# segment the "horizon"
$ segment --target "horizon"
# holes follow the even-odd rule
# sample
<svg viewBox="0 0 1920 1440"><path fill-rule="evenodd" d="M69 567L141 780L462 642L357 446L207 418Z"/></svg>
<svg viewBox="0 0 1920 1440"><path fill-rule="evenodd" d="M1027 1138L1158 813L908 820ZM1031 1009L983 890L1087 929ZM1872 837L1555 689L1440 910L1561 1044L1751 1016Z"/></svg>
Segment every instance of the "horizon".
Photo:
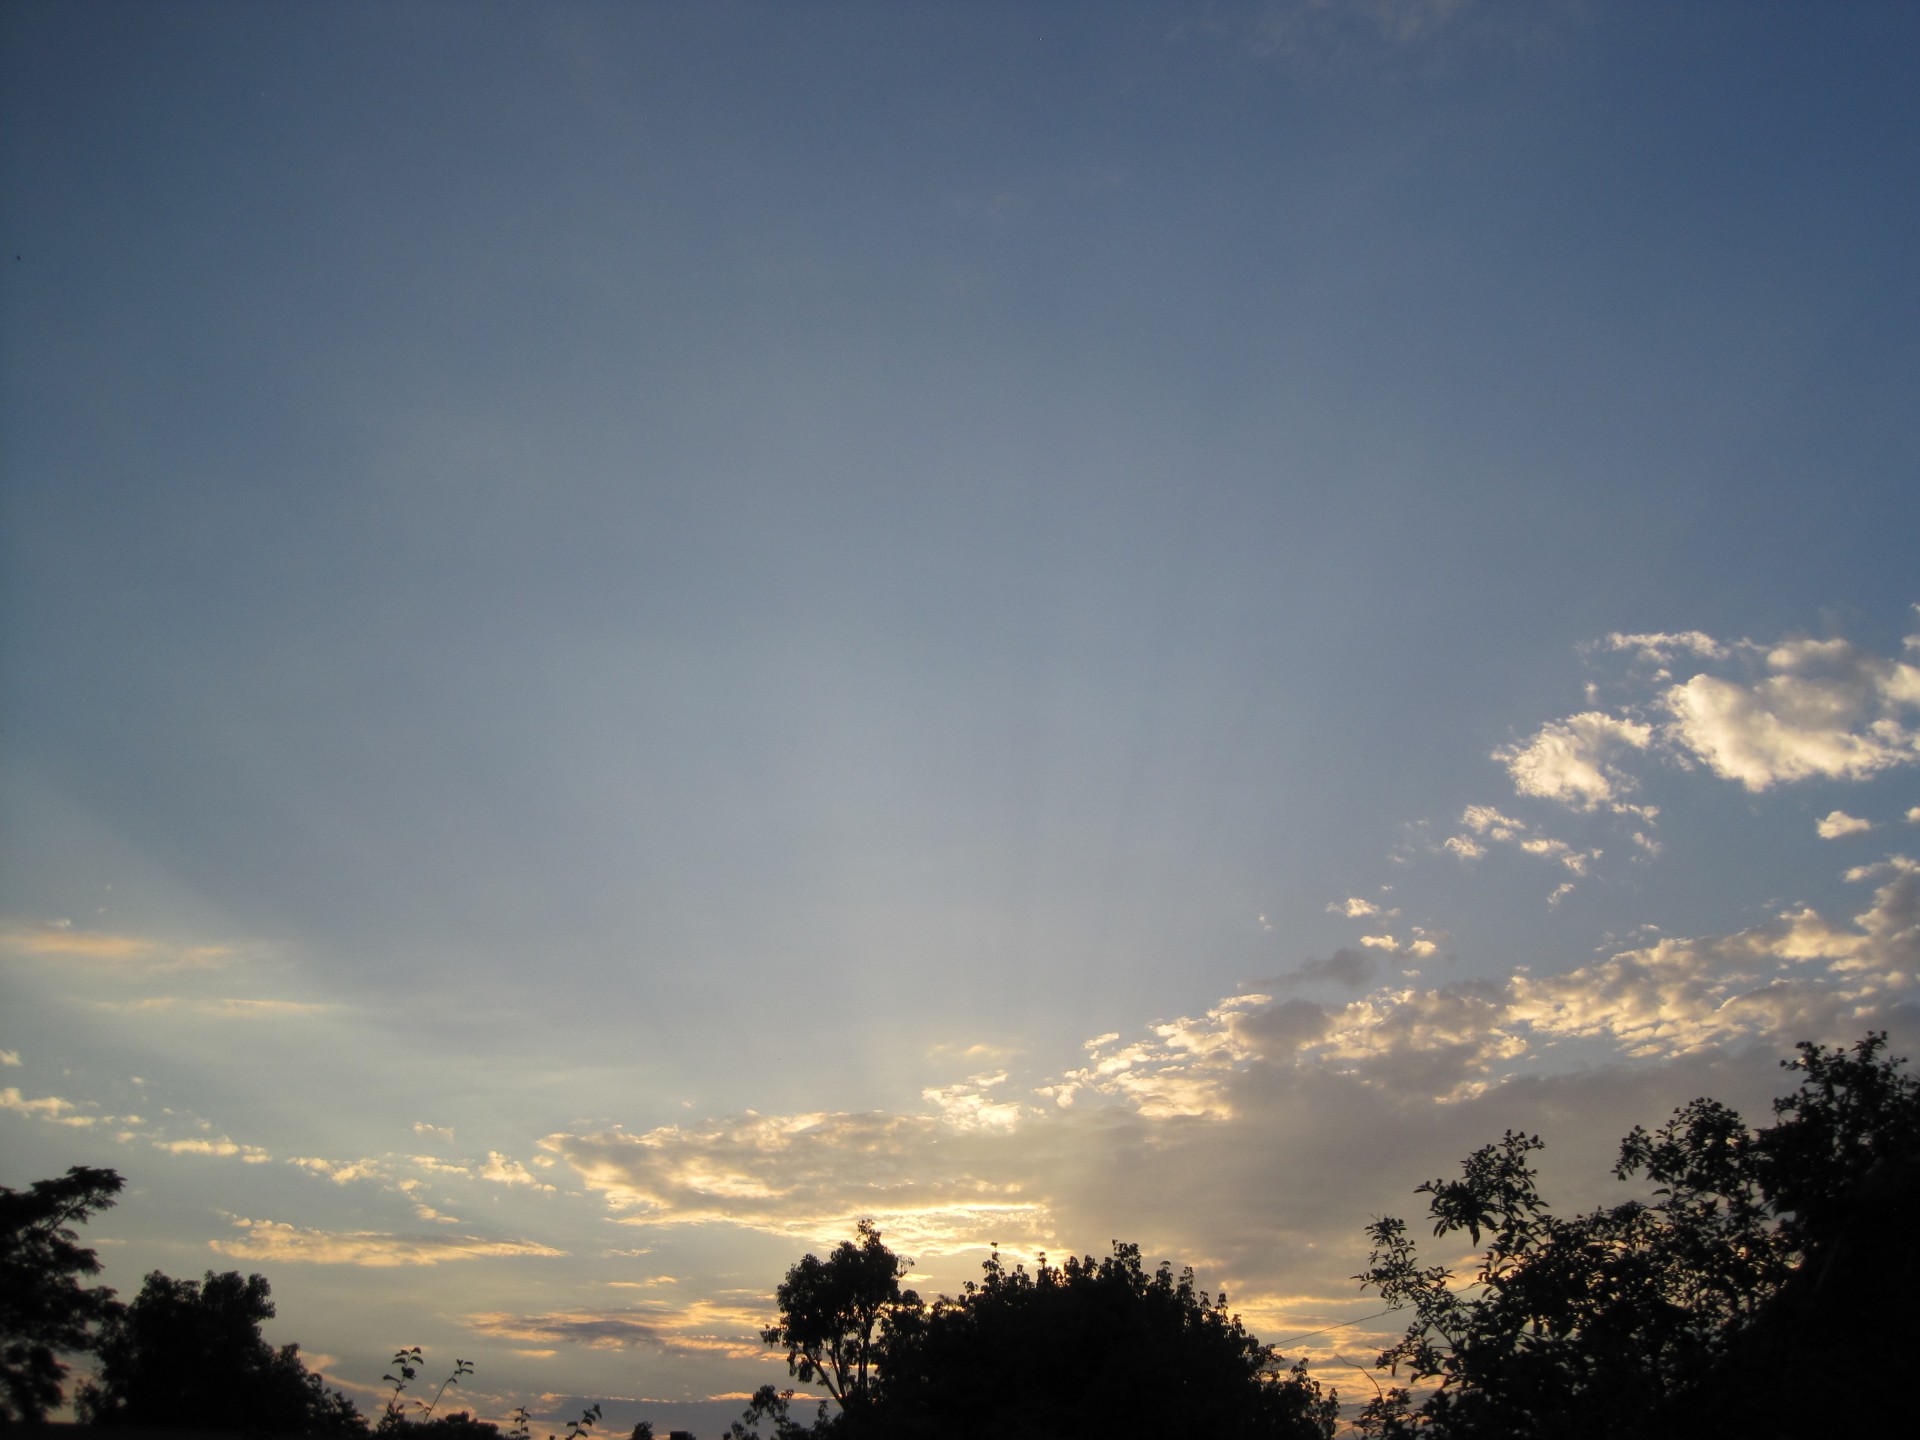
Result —
<svg viewBox="0 0 1920 1440"><path fill-rule="evenodd" d="M1609 1172L1622 1135L1706 1094L1762 1123L1795 1042L1920 1044L1919 202L1903 184L1920 131L1913 7L1405 0L1144 5L66 4L0 14L0 533L0 1185L110 1166L128 1189L82 1232L124 1298L148 1271L265 1273L285 1340L370 1412L395 1349L475 1361L452 1406L559 1426L583 1407L711 1437L786 1366L756 1338L786 1267L874 1218L924 1294L958 1290L988 1252L1104 1255L1116 1239L1181 1267L1350 1400L1395 1328L1357 1284L1368 1224L1508 1128L1541 1134L1547 1195L1568 1211L1630 1194Z"/></svg>

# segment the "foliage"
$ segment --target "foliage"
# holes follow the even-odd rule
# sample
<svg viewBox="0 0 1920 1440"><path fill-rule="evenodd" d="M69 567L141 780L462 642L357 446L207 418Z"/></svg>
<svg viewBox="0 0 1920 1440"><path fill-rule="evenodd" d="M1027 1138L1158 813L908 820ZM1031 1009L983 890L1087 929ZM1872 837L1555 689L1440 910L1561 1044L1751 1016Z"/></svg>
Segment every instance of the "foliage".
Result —
<svg viewBox="0 0 1920 1440"><path fill-rule="evenodd" d="M780 1322L761 1333L766 1344L785 1348L790 1373L803 1384L820 1383L854 1422L870 1403L879 1358L878 1343L881 1323L899 1311L920 1307L918 1295L900 1289L899 1280L910 1266L885 1246L873 1221L862 1219L856 1227L856 1241L844 1241L823 1261L810 1253L790 1269L776 1292Z"/></svg>
<svg viewBox="0 0 1920 1440"><path fill-rule="evenodd" d="M1008 1267L996 1250L958 1298L941 1297L929 1308L897 1282L908 1266L888 1252L872 1223L862 1221L857 1245L845 1243L825 1263L806 1256L779 1289L783 1323L764 1332L767 1343L787 1346L790 1371L805 1383L817 1379L842 1406L833 1416L823 1401L811 1426L793 1418L793 1394L764 1386L731 1431L732 1440L756 1440L763 1424L773 1440L846 1433L939 1440L949 1436L1074 1437L1110 1434L1121 1416L1130 1430L1307 1438L1331 1434L1336 1403L1297 1367L1290 1371L1229 1312L1225 1295L1215 1300L1195 1288L1192 1271L1145 1270L1137 1247L1117 1243L1107 1259L1069 1258L1062 1266Z"/></svg>
<svg viewBox="0 0 1920 1440"><path fill-rule="evenodd" d="M1138 1433L1211 1434L1251 1437L1313 1437L1331 1435L1337 1404L1297 1365L1290 1370L1230 1312L1225 1294L1215 1298L1196 1288L1192 1269L1144 1268L1138 1246L1116 1242L1110 1256L1009 1268L995 1251L958 1298L941 1297L929 1312L901 1314L889 1331L881 1399L890 1434L918 1436L1091 1437L1112 1434L1118 1423Z"/></svg>
<svg viewBox="0 0 1920 1440"><path fill-rule="evenodd" d="M1864 1279L1864 1246L1911 1282L1916 1242L1902 1216L1920 1191L1920 1087L1880 1054L1886 1036L1872 1033L1847 1052L1804 1043L1786 1067L1805 1076L1798 1091L1775 1102L1776 1124L1755 1132L1719 1101L1695 1099L1655 1133L1637 1127L1622 1143L1616 1175L1651 1180L1653 1196L1563 1219L1546 1211L1530 1158L1542 1141L1512 1132L1467 1158L1459 1179L1423 1183L1436 1237L1465 1232L1483 1251L1465 1287L1447 1266L1422 1266L1402 1220L1387 1217L1367 1227L1373 1250L1360 1280L1414 1318L1380 1363L1439 1384L1417 1409L1404 1389L1383 1393L1362 1412L1362 1431L1387 1437L1424 1429L1435 1436L1594 1437L1728 1433L1783 1433L1781 1417L1807 1387L1783 1382L1788 1336L1800 1336L1794 1359L1804 1368L1810 1335L1856 1322L1866 1301L1849 1282Z"/></svg>
<svg viewBox="0 0 1920 1440"><path fill-rule="evenodd" d="M82 1286L78 1278L100 1272L95 1251L79 1246L73 1227L112 1205L124 1182L114 1170L71 1167L62 1178L34 1182L22 1193L0 1186L0 1421L39 1421L62 1401L66 1368L58 1354L90 1351L95 1343L95 1328L111 1314L116 1304L111 1288Z"/></svg>
<svg viewBox="0 0 1920 1440"><path fill-rule="evenodd" d="M801 1440L805 1437L832 1435L836 1429L836 1419L829 1416L826 1401L820 1401L813 1423L805 1426L792 1418L791 1409L795 1396L792 1390L778 1391L773 1385L764 1385L755 1392L746 1411L729 1427L728 1440L761 1440L757 1427L764 1423L770 1427L767 1440Z"/></svg>
<svg viewBox="0 0 1920 1440"><path fill-rule="evenodd" d="M175 1280L156 1270L147 1276L139 1297L104 1323L98 1346L100 1375L80 1388L80 1418L93 1423L202 1428L221 1425L275 1433L345 1436L363 1434L366 1425L351 1401L305 1368L293 1343L275 1350L260 1334L260 1324L276 1314L265 1277L207 1273L203 1281Z"/></svg>
<svg viewBox="0 0 1920 1440"><path fill-rule="evenodd" d="M498 1437L499 1431L495 1424L474 1420L466 1411L434 1421L433 1413L448 1388L474 1372L472 1362L456 1358L454 1368L442 1382L430 1402L415 1398L412 1403L419 1415L410 1425L402 1396L409 1384L417 1378L422 1359L421 1347L413 1346L396 1351L392 1361L395 1373L384 1374L383 1379L394 1387L384 1407L376 1430L386 1434L405 1426L416 1440L426 1440L430 1434L441 1440L460 1440L470 1432Z"/></svg>

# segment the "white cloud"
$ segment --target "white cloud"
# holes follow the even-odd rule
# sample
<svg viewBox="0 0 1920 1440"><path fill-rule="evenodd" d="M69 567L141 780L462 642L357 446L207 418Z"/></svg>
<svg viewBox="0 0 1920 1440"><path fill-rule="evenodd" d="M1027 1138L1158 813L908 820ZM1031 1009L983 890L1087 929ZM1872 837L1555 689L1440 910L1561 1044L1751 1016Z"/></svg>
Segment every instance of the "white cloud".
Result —
<svg viewBox="0 0 1920 1440"><path fill-rule="evenodd" d="M1361 897L1350 897L1343 902L1332 902L1327 907L1328 912L1343 915L1349 918L1363 918L1377 916L1382 913L1379 906Z"/></svg>
<svg viewBox="0 0 1920 1440"><path fill-rule="evenodd" d="M1653 741L1652 726L1589 710L1543 726L1529 740L1497 749L1491 757L1505 765L1518 793L1550 799L1584 812L1604 808L1625 813L1643 813L1619 797L1635 790L1635 782L1614 763L1614 757L1625 750L1645 750Z"/></svg>
<svg viewBox="0 0 1920 1440"><path fill-rule="evenodd" d="M1868 832L1874 828L1871 821L1850 815L1843 811L1836 809L1816 823L1816 830L1821 839L1835 839Z"/></svg>
<svg viewBox="0 0 1920 1440"><path fill-rule="evenodd" d="M1463 812L1461 822L1471 834L1464 832L1448 838L1441 848L1466 860L1484 858L1492 844L1510 845L1530 855L1556 862L1579 877L1588 874L1591 863L1603 854L1599 849L1582 851L1559 839L1530 833L1528 825L1489 806L1468 805Z"/></svg>
<svg viewBox="0 0 1920 1440"><path fill-rule="evenodd" d="M1702 673L1669 688L1659 702L1672 718L1664 733L1675 748L1755 793L1782 783L1815 777L1856 781L1920 758L1920 731L1909 719L1920 706L1920 665L1871 655L1844 640L1787 640L1766 649L1748 647L1757 658L1760 678L1736 681Z"/></svg>
<svg viewBox="0 0 1920 1440"><path fill-rule="evenodd" d="M1610 650L1634 650L1642 660L1664 664L1681 655L1692 655L1710 659L1724 658L1729 652L1729 647L1700 631L1631 634L1612 632L1606 638L1604 644Z"/></svg>
<svg viewBox="0 0 1920 1440"><path fill-rule="evenodd" d="M10 1050L0 1050L0 1067L16 1067L22 1064L21 1058L18 1051Z"/></svg>

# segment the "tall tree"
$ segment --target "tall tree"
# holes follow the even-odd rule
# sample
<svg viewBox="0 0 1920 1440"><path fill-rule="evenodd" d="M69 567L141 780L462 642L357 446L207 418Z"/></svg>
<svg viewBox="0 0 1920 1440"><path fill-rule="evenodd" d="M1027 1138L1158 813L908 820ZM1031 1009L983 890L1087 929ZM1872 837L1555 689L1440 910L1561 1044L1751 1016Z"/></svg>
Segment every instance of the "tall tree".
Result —
<svg viewBox="0 0 1920 1440"><path fill-rule="evenodd" d="M1895 1310L1920 1277L1920 1253L1909 1218L1920 1206L1920 1086L1882 1053L1886 1036L1871 1033L1848 1052L1805 1043L1785 1066L1804 1077L1798 1090L1774 1102L1775 1124L1755 1132L1719 1101L1695 1099L1655 1133L1637 1127L1622 1143L1617 1176L1651 1181L1652 1197L1558 1218L1544 1206L1531 1158L1542 1142L1513 1132L1468 1158L1459 1177L1423 1183L1436 1236L1464 1232L1484 1250L1466 1287L1445 1266L1422 1266L1403 1221L1387 1217L1368 1227L1373 1247L1362 1282L1414 1316L1402 1339L1379 1359L1439 1385L1416 1408L1409 1392L1395 1389L1370 1406L1362 1427L1387 1436L1424 1428L1436 1437L1590 1438L1796 1434L1832 1424L1828 1400L1803 1381L1812 1361L1845 1362L1847 1340L1875 1316L1897 1329Z"/></svg>
<svg viewBox="0 0 1920 1440"><path fill-rule="evenodd" d="M843 1241L824 1261L809 1253L789 1270L776 1292L780 1321L761 1333L765 1344L785 1348L790 1373L803 1384L820 1383L838 1404L849 1425L857 1427L872 1399L879 1359L878 1343L883 1322L895 1313L920 1307L918 1295L901 1289L899 1282L911 1264L890 1251L871 1219L859 1220L854 1241Z"/></svg>
<svg viewBox="0 0 1920 1440"><path fill-rule="evenodd" d="M260 1333L260 1324L276 1315L265 1276L207 1272L202 1282L175 1280L156 1270L147 1276L139 1297L105 1323L98 1347L101 1368L97 1379L81 1387L78 1408L83 1421L165 1427L233 1428L287 1435L359 1435L366 1426L353 1403L306 1368L294 1343L273 1348Z"/></svg>
<svg viewBox="0 0 1920 1440"><path fill-rule="evenodd" d="M38 1421L61 1402L67 1367L58 1356L93 1349L97 1327L116 1307L111 1288L81 1285L79 1277L97 1274L100 1268L94 1250L79 1246L74 1227L112 1205L124 1182L113 1170L72 1167L62 1178L37 1181L22 1193L0 1186L0 1421Z"/></svg>

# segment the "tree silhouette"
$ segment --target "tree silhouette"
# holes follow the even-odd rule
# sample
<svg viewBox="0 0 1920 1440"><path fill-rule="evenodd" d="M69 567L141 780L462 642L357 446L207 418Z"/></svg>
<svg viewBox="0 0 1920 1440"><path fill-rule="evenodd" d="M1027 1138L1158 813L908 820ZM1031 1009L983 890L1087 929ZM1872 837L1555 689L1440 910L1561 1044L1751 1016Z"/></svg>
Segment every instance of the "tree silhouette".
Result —
<svg viewBox="0 0 1920 1440"><path fill-rule="evenodd" d="M67 1367L57 1356L93 1349L96 1328L116 1307L111 1288L82 1286L78 1277L97 1274L100 1268L94 1250L79 1246L73 1227L112 1205L124 1182L113 1170L71 1167L63 1178L37 1181L22 1193L0 1186L0 1421L40 1421L61 1402Z"/></svg>
<svg viewBox="0 0 1920 1440"><path fill-rule="evenodd" d="M844 1241L823 1261L810 1253L788 1271L776 1294L781 1320L761 1333L764 1343L785 1348L790 1373L804 1384L821 1383L839 1406L850 1427L857 1427L871 1402L879 1356L878 1343L883 1322L899 1311L919 1308L919 1296L900 1289L899 1280L910 1265L887 1248L872 1220L863 1219L856 1226L856 1241Z"/></svg>
<svg viewBox="0 0 1920 1440"><path fill-rule="evenodd" d="M1623 1140L1616 1175L1652 1181L1652 1197L1559 1219L1541 1201L1531 1159L1543 1142L1514 1132L1468 1157L1458 1178L1424 1183L1436 1236L1464 1232L1484 1250L1467 1287L1445 1266L1422 1266L1402 1220L1387 1217L1367 1227L1373 1248L1360 1281L1415 1317L1380 1363L1440 1384L1417 1408L1406 1389L1370 1401L1361 1428L1386 1437L1424 1429L1436 1437L1619 1437L1801 1434L1832 1425L1831 1399L1803 1381L1816 1360L1848 1362L1845 1336L1874 1332L1876 1317L1894 1334L1899 1306L1920 1274L1911 1217L1920 1207L1920 1086L1881 1055L1885 1034L1870 1034L1848 1052L1805 1043L1786 1067L1805 1076L1799 1090L1774 1102L1776 1124L1755 1132L1719 1101L1695 1099L1652 1134L1638 1127ZM1891 1421L1895 1400L1883 1396L1848 1418L1879 1410Z"/></svg>
<svg viewBox="0 0 1920 1440"><path fill-rule="evenodd" d="M1230 1311L1225 1294L1215 1298L1196 1288L1192 1269L1144 1268L1138 1246L1115 1241L1110 1256L1008 1268L996 1251L958 1298L941 1297L928 1312L903 1314L889 1333L880 1403L889 1434L939 1440L988 1434L1013 1440L1076 1440L1113 1434L1118 1424L1141 1434L1216 1435L1301 1440L1332 1435L1337 1404L1298 1365L1291 1370Z"/></svg>
<svg viewBox="0 0 1920 1440"><path fill-rule="evenodd" d="M260 1324L276 1314L264 1276L207 1272L202 1282L175 1280L156 1270L148 1275L138 1298L106 1322L99 1341L100 1374L79 1391L80 1418L94 1423L157 1426L226 1426L281 1434L358 1435L366 1425L351 1401L306 1369L293 1343L276 1350L260 1335Z"/></svg>
<svg viewBox="0 0 1920 1440"><path fill-rule="evenodd" d="M755 1440L762 1425L775 1440L861 1433L916 1440L993 1436L1014 1440L1068 1440L1112 1434L1120 1411L1132 1430L1298 1440L1331 1435L1336 1404L1299 1368L1291 1371L1218 1300L1195 1288L1192 1271L1145 1270L1138 1247L1116 1243L1111 1257L1009 1269L996 1250L958 1298L940 1297L930 1309L897 1282L907 1265L887 1250L871 1222L860 1223L859 1244L845 1243L823 1262L810 1255L792 1269L778 1292L783 1322L762 1333L768 1344L787 1346L790 1372L806 1384L817 1380L842 1407L832 1415L823 1401L811 1426L792 1417L793 1394L763 1387L730 1433L734 1440Z"/></svg>

